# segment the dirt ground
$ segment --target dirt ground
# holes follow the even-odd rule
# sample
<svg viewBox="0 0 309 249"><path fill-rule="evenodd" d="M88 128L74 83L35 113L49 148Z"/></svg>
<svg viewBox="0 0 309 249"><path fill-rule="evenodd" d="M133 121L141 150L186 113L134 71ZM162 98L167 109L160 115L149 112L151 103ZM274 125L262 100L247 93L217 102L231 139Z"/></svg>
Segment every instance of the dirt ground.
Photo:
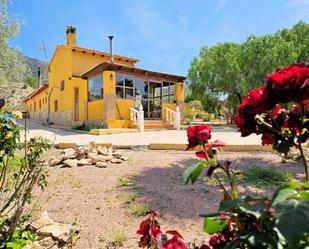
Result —
<svg viewBox="0 0 309 249"><path fill-rule="evenodd" d="M213 183L203 182L202 178L194 185L184 185L181 176L186 167L197 161L193 152L173 151L132 151L128 150L122 152L131 159L118 165L110 165L106 168L98 168L91 166L68 168L49 167L48 188L41 196L39 210L47 210L53 220L69 223L76 223L81 229L80 236L73 248L78 249L92 249L106 248L111 242L120 244L115 248L137 248L138 237L135 233L143 217L135 214L147 208L158 210L162 215L160 219L161 227L163 231L176 229L182 234L186 242L195 240L202 241L207 239L207 235L202 232L203 219L199 217L198 213L216 211L222 196L217 186ZM277 154L248 152L241 153L221 152L219 158L234 160L234 164L239 168L251 166L268 167L275 166L280 171L288 171L299 177L303 177L303 169L299 163L292 162L281 164L281 159ZM253 194L258 193L270 195L273 189L272 187L261 190L250 186L241 185L241 191Z"/></svg>

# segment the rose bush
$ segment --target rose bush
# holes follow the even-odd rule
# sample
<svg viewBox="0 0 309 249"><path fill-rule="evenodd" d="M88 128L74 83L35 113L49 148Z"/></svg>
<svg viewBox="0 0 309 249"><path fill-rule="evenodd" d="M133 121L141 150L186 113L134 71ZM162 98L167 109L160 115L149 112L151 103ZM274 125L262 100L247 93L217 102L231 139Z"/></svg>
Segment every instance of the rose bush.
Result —
<svg viewBox="0 0 309 249"><path fill-rule="evenodd" d="M207 169L206 176L210 178L214 176L223 192L223 199L217 212L209 214L200 214L204 219L204 225L203 230L210 235L209 242L200 246L192 244L185 245L182 236L176 231L169 231L164 234L160 229L159 222L155 219L158 215L155 211L148 212L149 218L142 222L140 228L137 232L141 237L139 246L158 249L175 248L180 249L191 248L195 249L250 248L273 249L279 248L292 249L308 248L309 242L309 183L292 182L278 188L270 199L266 197L238 196L236 181L236 176L245 173L233 170L231 161L218 161L217 156L218 148L226 145L221 141L210 142L212 127L205 125L189 126L187 130L188 144L187 149L197 149L195 156L201 160L196 164L188 167L183 174L183 179L186 184L195 182L202 172ZM292 147L298 149L303 160L306 171L306 179L308 180L307 160L301 145L309 140L309 63L299 63L278 70L266 76L266 84L259 88L251 90L240 106L237 114L234 119L243 137L253 133L262 135L261 139L263 145L272 145L275 150L286 155ZM282 108L279 103L288 106L289 102L295 102L291 109ZM224 181L221 177L216 171L222 171L224 175ZM173 238L167 239L167 234L171 234Z"/></svg>
<svg viewBox="0 0 309 249"><path fill-rule="evenodd" d="M273 148L280 153L287 155L291 148L295 148L299 150L303 161L306 174L306 180L309 181L309 174L307 162L303 151L302 144L307 142L309 137L309 64L305 62L277 69L276 71L267 75L265 85L257 89L251 90L240 106L234 120L240 131L243 137L247 136L253 133L262 135L262 145L273 145ZM285 104L288 103L294 103L293 108L290 109L281 107L280 104Z"/></svg>

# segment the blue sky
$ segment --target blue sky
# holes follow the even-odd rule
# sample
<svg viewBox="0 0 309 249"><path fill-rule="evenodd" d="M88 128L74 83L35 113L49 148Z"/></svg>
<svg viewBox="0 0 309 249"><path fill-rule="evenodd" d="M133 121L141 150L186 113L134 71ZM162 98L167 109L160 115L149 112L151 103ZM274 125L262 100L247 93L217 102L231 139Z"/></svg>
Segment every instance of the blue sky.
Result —
<svg viewBox="0 0 309 249"><path fill-rule="evenodd" d="M211 46L219 42L229 41L242 42L251 34L261 35L274 32L285 27L291 27L301 19L309 24L309 0L42 0L12 0L12 5L9 6L9 12L14 13L24 21L18 36L10 41L10 45L18 48L26 55L40 59L46 59L41 49L41 41L44 40L49 61L53 54L56 44L65 44L65 25L72 25L77 27L77 42L78 46L99 50L108 51L108 40L107 36L111 34L115 36L114 45L115 53L126 56L140 59L138 66L144 68L182 75L186 74L192 59L204 45Z"/></svg>

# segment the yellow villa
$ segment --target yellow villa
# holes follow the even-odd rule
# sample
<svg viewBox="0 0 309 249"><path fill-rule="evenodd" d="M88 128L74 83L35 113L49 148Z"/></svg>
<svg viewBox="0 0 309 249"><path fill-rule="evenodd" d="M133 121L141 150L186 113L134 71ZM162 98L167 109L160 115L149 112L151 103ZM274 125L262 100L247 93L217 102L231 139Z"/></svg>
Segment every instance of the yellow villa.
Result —
<svg viewBox="0 0 309 249"><path fill-rule="evenodd" d="M78 47L76 43L76 27L69 26L66 30L67 45L58 45L55 51L48 68L48 84L42 85L25 99L25 103L30 119L50 122L61 126L71 126L87 122L98 122L103 123L109 128L134 128L141 124L146 128L174 127L180 112L179 122L183 121L184 101L184 83L185 77L142 69L135 66L140 60L112 54L112 37L110 37L111 49L109 53Z"/></svg>

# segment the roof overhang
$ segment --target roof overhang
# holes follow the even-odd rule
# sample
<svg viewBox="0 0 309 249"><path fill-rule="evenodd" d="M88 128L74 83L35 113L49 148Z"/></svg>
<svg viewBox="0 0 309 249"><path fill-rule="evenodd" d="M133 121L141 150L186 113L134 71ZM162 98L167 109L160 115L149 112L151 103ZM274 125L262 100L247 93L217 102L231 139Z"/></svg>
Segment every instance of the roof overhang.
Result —
<svg viewBox="0 0 309 249"><path fill-rule="evenodd" d="M30 99L36 95L42 92L48 88L48 84L45 84L43 85L39 88L34 91L24 99L24 102Z"/></svg>
<svg viewBox="0 0 309 249"><path fill-rule="evenodd" d="M82 78L85 79L94 75L102 73L102 72L107 70L114 71L121 73L133 74L139 76L148 77L159 78L173 81L178 82L182 82L187 78L183 76L181 76L153 71L139 68L122 65L112 63L104 62L97 65L97 66L81 75Z"/></svg>

